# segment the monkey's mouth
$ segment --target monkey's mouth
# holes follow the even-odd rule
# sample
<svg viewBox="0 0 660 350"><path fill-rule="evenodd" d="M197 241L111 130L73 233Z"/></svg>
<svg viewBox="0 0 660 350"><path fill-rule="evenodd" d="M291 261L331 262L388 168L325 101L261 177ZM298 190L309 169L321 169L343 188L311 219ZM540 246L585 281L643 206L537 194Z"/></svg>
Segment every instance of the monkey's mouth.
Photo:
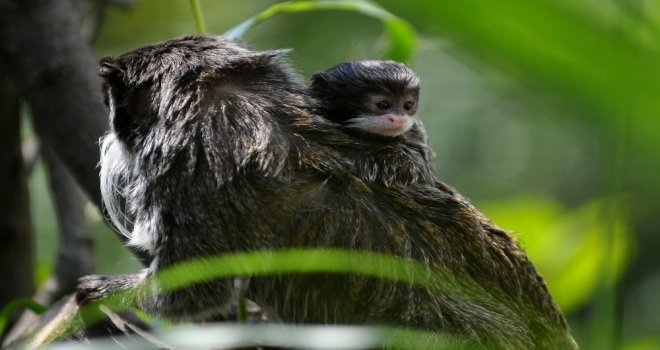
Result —
<svg viewBox="0 0 660 350"><path fill-rule="evenodd" d="M385 116L381 118L381 122L374 126L373 132L386 136L397 136L402 134L408 131L412 128L413 123L413 119L409 117L393 116Z"/></svg>
<svg viewBox="0 0 660 350"><path fill-rule="evenodd" d="M397 120L399 121L388 121L387 123L383 123L379 129L382 134L387 134L391 136L397 136L406 132L412 127L412 122L410 122L410 119L407 119L403 121Z"/></svg>
<svg viewBox="0 0 660 350"><path fill-rule="evenodd" d="M350 128L359 129L365 132L391 137L398 136L408 131L412 128L414 122L412 117L390 116L380 116L376 117L372 116L360 116L362 117L353 118L348 120L345 125Z"/></svg>

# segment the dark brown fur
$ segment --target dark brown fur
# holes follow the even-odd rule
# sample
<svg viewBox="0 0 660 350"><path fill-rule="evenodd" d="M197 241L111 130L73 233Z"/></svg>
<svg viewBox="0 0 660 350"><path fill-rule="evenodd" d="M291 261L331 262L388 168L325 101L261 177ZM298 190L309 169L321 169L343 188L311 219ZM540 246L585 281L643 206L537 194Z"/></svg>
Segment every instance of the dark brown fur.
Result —
<svg viewBox="0 0 660 350"><path fill-rule="evenodd" d="M416 135L397 144L358 140L343 133L334 124L310 112L312 103L298 77L280 60L281 52L252 52L219 37L186 37L134 50L115 59L104 59L101 65L111 112L111 131L103 142L102 175L104 198L115 224L130 237L129 243L148 252L154 260L142 274L104 278L90 275L81 282L79 300L84 302L104 296L109 291L135 288L164 268L189 259L231 252L268 250L296 247L334 247L390 254L423 263L430 271L446 273L451 277L441 282L462 287L459 294L445 294L419 287L356 275L295 275L252 278L240 288L233 280L222 280L139 301L145 311L176 319L208 319L225 313L240 294L257 302L274 319L299 323L386 324L430 330L478 341L488 348L526 348L549 349L574 347L564 320L531 263L508 234L491 224L460 196L434 178L430 165L431 156L421 129L416 128L407 134Z"/></svg>

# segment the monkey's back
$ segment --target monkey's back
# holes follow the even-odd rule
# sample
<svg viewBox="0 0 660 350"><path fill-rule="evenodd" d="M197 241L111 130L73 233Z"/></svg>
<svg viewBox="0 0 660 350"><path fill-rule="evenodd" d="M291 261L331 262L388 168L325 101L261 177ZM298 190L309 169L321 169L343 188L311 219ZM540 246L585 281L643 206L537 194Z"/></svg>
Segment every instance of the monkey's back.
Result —
<svg viewBox="0 0 660 350"><path fill-rule="evenodd" d="M479 341L493 348L552 348L560 342L571 342L563 319L533 267L512 239L488 228L474 215L472 206L450 193L429 185L383 186L371 184L350 174L328 176L319 186L307 189L297 195L301 205L293 211L295 220L285 235L292 240L284 245L291 247L345 248L363 252L388 254L419 263L426 268L430 285L397 282L360 275L305 274L251 279L249 295L275 318L291 322L353 324L380 324L437 331ZM425 276L406 276L405 280L415 281L424 280ZM384 271L390 271L390 266L379 266ZM420 273L412 270L393 273Z"/></svg>

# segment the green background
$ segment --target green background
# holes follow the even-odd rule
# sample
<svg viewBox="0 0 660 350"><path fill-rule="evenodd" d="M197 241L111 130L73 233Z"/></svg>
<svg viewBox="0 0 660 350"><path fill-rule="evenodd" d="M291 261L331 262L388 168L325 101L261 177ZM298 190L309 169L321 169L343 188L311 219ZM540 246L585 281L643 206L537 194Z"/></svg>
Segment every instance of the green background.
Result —
<svg viewBox="0 0 660 350"><path fill-rule="evenodd" d="M574 335L583 348L659 349L660 345L660 268L658 224L660 209L660 155L660 2L656 1L494 1L377 1L392 13L410 22L420 36L410 65L423 80L419 116L427 128L436 156L436 174L461 192L497 224L514 232L546 279L553 295L569 318ZM345 60L382 57L389 41L379 20L349 11L320 11L278 15L250 29L244 39L255 49L292 48L290 63L305 77ZM136 0L131 10L110 9L96 46L97 56L116 55L134 47L197 31L188 0ZM52 268L56 239L56 227L42 169L39 165L30 183L37 238L38 281L43 281ZM221 34L277 2L273 1L207 1L200 1L208 33ZM97 211L90 204L87 212L95 230L97 269L104 274L137 270L138 265L103 224Z"/></svg>

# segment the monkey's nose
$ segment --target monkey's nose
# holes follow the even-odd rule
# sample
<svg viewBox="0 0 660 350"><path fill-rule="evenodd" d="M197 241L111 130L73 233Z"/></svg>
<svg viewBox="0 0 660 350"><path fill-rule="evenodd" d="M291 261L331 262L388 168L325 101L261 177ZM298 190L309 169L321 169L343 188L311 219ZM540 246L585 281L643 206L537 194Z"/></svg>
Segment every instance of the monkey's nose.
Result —
<svg viewBox="0 0 660 350"><path fill-rule="evenodd" d="M397 115L388 115L387 118L388 123L389 123L393 126L403 126L407 124L408 122L409 117L405 116Z"/></svg>
<svg viewBox="0 0 660 350"><path fill-rule="evenodd" d="M396 136L406 132L412 127L412 121L410 117L405 115L390 114L385 116L381 120L382 122L377 133L390 136Z"/></svg>

